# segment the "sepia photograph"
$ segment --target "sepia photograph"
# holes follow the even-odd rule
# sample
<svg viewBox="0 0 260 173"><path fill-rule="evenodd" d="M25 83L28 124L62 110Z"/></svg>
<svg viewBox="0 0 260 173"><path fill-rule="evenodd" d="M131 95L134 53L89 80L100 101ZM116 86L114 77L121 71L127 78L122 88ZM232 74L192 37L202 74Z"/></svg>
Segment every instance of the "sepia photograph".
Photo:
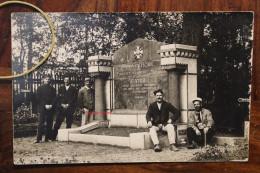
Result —
<svg viewBox="0 0 260 173"><path fill-rule="evenodd" d="M254 13L250 12L141 12L137 13L47 13L53 25L55 33L55 43L54 48L47 60L39 67L28 75L13 79L13 153L15 165L97 163L134 163L157 162L247 162L249 158L249 132L250 112ZM12 71L13 75L25 72L39 63L46 55L51 45L52 39L52 33L47 21L40 13L12 13Z"/></svg>

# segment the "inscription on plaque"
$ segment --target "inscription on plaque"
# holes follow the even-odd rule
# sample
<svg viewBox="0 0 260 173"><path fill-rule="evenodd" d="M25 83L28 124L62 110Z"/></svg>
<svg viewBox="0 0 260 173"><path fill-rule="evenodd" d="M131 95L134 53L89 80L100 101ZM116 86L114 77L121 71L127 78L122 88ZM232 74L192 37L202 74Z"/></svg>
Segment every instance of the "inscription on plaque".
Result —
<svg viewBox="0 0 260 173"><path fill-rule="evenodd" d="M154 90L159 88L163 89L166 94L168 91L168 79L167 72L161 69L160 59L161 59L157 52L159 48L163 43L145 40L141 39L138 39L133 42L122 48L115 53L114 58L114 73L115 95L115 109L126 109L143 110L147 110L149 104L155 101L155 97L153 93ZM137 58L137 54L142 54L143 57Z"/></svg>

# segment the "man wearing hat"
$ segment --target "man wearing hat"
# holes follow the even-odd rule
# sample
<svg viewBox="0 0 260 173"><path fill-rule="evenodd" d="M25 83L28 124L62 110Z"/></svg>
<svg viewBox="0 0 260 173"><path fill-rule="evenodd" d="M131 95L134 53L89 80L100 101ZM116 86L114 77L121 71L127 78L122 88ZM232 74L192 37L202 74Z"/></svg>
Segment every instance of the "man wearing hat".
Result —
<svg viewBox="0 0 260 173"><path fill-rule="evenodd" d="M208 145L211 141L215 133L215 131L213 127L214 123L211 112L208 109L202 108L202 100L201 98L197 98L192 101L194 105L195 111L191 112L189 116L188 117L188 126L187 130L188 144L188 148L195 148L199 145L203 145L204 139L205 133L206 135L206 141Z"/></svg>
<svg viewBox="0 0 260 173"><path fill-rule="evenodd" d="M82 122L81 124L82 126L89 123L89 122L93 121L93 116L92 112L94 111L94 104L95 102L94 97L94 93L93 89L90 88L90 78L88 77L86 78L85 79L85 86L80 89L78 95L78 105L81 110L82 114Z"/></svg>
<svg viewBox="0 0 260 173"><path fill-rule="evenodd" d="M163 100L163 90L159 89L153 92L156 98L156 101L150 104L146 115L146 119L148 124L148 127L150 131L150 135L154 145L154 151L157 152L161 151L157 134L157 132L161 130L163 131L167 131L170 144L170 149L176 151L178 151L178 149L175 145L175 132L174 127L172 123L176 121L180 116L180 112L170 103L167 102ZM168 115L170 111L174 115Z"/></svg>
<svg viewBox="0 0 260 173"><path fill-rule="evenodd" d="M44 128L45 121L46 123L45 138L45 142L52 140L52 133L53 117L55 112L56 102L56 92L54 88L50 85L51 80L51 76L50 75L46 75L44 76L43 77L43 85L39 86L37 90L36 98L39 112L40 116L39 121L37 134L37 138L35 143L39 143L41 142Z"/></svg>

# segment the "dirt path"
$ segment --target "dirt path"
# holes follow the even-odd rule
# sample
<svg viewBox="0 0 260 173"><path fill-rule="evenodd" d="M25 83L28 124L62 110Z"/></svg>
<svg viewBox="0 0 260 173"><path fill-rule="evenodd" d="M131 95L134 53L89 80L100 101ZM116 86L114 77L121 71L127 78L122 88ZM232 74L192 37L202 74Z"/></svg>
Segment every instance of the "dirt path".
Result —
<svg viewBox="0 0 260 173"><path fill-rule="evenodd" d="M51 142L34 144L35 137L29 137L25 138L14 138L14 164L46 164L69 163L108 163L131 162L186 162L191 160L195 156L192 154L205 149L188 150L186 147L180 148L180 151L176 152L171 151L169 148L163 148L163 151L159 153L155 153L152 149L144 150L133 150L129 148L111 146L107 145L100 145L90 144L71 142L61 142L57 141Z"/></svg>

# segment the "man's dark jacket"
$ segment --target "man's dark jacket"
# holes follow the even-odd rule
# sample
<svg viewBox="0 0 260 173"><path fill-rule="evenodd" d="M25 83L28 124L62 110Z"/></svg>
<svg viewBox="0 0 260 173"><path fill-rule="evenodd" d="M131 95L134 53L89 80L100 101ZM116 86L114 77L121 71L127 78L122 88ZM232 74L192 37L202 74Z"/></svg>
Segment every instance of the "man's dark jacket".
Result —
<svg viewBox="0 0 260 173"><path fill-rule="evenodd" d="M55 107L56 103L56 94L55 90L52 86L48 85L42 85L38 87L36 97L37 102L40 109L45 109L45 105L51 105L53 106L52 111Z"/></svg>
<svg viewBox="0 0 260 173"><path fill-rule="evenodd" d="M59 100L58 98L59 102L58 108L61 109L61 104L69 104L69 109L73 109L74 111L77 101L77 91L75 87L71 86L70 86L67 91L65 87L66 86L63 86L59 88L59 95L58 93Z"/></svg>
<svg viewBox="0 0 260 173"><path fill-rule="evenodd" d="M180 113L172 104L165 101L163 101L161 106L161 110L159 110L157 103L158 102L154 102L150 104L147 112L146 117L147 122L152 121L152 123L155 127L156 126L159 124L167 125L167 121L170 119L172 119L172 123L176 121L180 116ZM173 115L169 115L169 112L173 113Z"/></svg>

